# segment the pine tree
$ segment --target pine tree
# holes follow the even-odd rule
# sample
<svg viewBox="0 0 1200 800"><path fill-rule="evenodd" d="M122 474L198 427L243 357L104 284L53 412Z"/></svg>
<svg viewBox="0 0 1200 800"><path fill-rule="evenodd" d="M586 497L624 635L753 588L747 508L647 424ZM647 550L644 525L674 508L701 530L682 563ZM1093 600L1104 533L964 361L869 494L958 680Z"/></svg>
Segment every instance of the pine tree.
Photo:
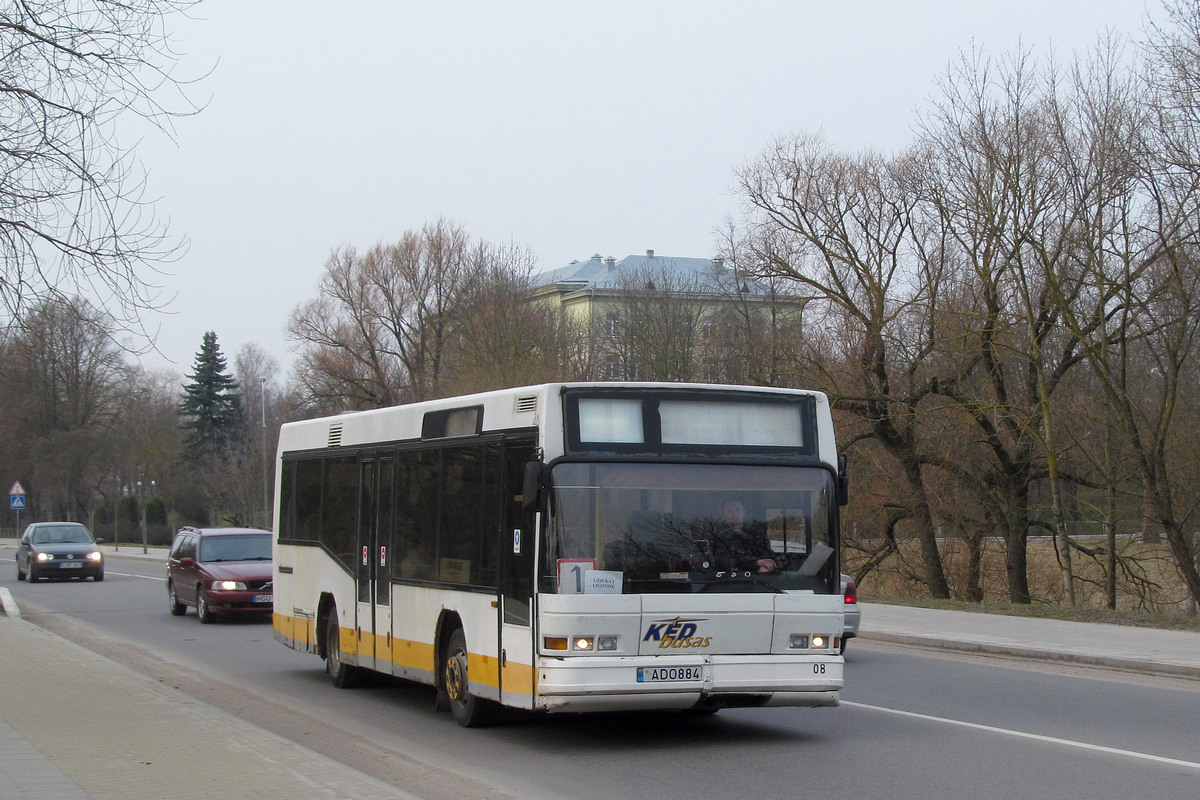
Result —
<svg viewBox="0 0 1200 800"><path fill-rule="evenodd" d="M178 413L183 418L182 426L187 432L184 451L194 462L226 453L244 441L244 421L238 382L227 373L227 363L220 351L215 332L204 333L202 349L197 353L190 381L184 388L183 397L178 407Z"/></svg>

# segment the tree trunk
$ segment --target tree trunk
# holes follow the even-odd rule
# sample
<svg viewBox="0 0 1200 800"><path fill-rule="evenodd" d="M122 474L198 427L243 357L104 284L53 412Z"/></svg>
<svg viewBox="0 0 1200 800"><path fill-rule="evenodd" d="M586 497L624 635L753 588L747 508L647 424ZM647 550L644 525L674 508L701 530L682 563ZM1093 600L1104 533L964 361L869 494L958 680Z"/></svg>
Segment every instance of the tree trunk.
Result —
<svg viewBox="0 0 1200 800"><path fill-rule="evenodd" d="M1008 586L1009 602L1019 604L1031 604L1031 595L1028 582L1027 563L1027 544L1029 524L1028 503L1028 492L1019 489L1013 499L1012 517L1009 517L1008 528L1005 533L1006 547L1006 573Z"/></svg>
<svg viewBox="0 0 1200 800"><path fill-rule="evenodd" d="M982 586L982 563L984 538L978 531L964 534L964 539L967 545L968 557L966 583L962 600L978 603L984 600L984 594Z"/></svg>
<svg viewBox="0 0 1200 800"><path fill-rule="evenodd" d="M950 592L939 550L929 504L922 481L920 468L913 457L906 457L903 461L904 470L913 494L913 510L925 572L925 581L932 597L936 599L950 599Z"/></svg>
<svg viewBox="0 0 1200 800"><path fill-rule="evenodd" d="M1107 607L1113 611L1117 608L1117 579L1116 572L1117 568L1116 545L1116 490L1115 481L1110 478L1105 490L1106 498L1105 523L1106 541L1106 579L1105 590Z"/></svg>

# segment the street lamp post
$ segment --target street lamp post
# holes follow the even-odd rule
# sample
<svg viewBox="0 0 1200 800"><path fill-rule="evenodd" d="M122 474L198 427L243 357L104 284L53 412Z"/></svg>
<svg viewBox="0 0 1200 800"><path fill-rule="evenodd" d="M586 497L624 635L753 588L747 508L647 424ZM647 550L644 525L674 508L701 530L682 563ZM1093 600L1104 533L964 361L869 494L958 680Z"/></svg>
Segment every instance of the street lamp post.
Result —
<svg viewBox="0 0 1200 800"><path fill-rule="evenodd" d="M114 523L114 549L119 552L120 544L120 528L121 506L121 500L124 495L125 489L124 484L118 483L113 519Z"/></svg>
<svg viewBox="0 0 1200 800"><path fill-rule="evenodd" d="M144 498L143 485L143 481L140 480L136 482L137 490L136 495L141 514L141 528L143 551L144 554L148 552L147 519L146 516Z"/></svg>
<svg viewBox="0 0 1200 800"><path fill-rule="evenodd" d="M265 375L260 380L260 393L262 414L261 419L262 456L263 519L267 528L271 526L269 503L268 476L267 435L266 418L266 400Z"/></svg>
<svg viewBox="0 0 1200 800"><path fill-rule="evenodd" d="M146 481L140 480L136 482L136 495L141 514L141 526L143 553L148 553L148 524L146 502L147 504L147 489L150 500L156 495L156 481L152 480Z"/></svg>

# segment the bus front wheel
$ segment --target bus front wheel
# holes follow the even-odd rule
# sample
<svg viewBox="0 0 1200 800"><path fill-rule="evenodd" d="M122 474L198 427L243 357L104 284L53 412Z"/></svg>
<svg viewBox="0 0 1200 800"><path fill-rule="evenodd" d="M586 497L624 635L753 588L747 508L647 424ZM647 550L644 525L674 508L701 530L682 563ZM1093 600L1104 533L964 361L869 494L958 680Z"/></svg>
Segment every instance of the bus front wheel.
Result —
<svg viewBox="0 0 1200 800"><path fill-rule="evenodd" d="M340 630L336 608L331 608L327 618L325 643L326 671L335 687L344 689L355 688L362 684L363 673L360 667L347 664L343 661L340 646Z"/></svg>
<svg viewBox="0 0 1200 800"><path fill-rule="evenodd" d="M468 660L465 636L462 630L458 628L451 636L447 644L443 663L444 675L444 688L449 701L450 710L458 723L464 727L478 727L493 721L497 707L494 702L474 696L469 692Z"/></svg>

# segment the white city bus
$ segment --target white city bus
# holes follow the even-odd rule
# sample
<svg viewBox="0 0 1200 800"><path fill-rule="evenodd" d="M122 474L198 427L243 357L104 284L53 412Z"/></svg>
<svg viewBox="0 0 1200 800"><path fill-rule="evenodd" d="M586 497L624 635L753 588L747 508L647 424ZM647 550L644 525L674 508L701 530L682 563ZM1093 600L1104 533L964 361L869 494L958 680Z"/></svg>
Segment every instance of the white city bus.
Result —
<svg viewBox="0 0 1200 800"><path fill-rule="evenodd" d="M732 386L644 383L566 383L511 389L284 424L278 450L274 604L274 638L295 649L320 655L335 686L350 687L374 671L437 686L437 703L465 726L484 725L501 705L546 713L661 708L709 712L728 707L837 706L844 662L839 653L843 608L839 577L839 506L846 496L844 465L837 454L828 400L819 392Z"/></svg>

